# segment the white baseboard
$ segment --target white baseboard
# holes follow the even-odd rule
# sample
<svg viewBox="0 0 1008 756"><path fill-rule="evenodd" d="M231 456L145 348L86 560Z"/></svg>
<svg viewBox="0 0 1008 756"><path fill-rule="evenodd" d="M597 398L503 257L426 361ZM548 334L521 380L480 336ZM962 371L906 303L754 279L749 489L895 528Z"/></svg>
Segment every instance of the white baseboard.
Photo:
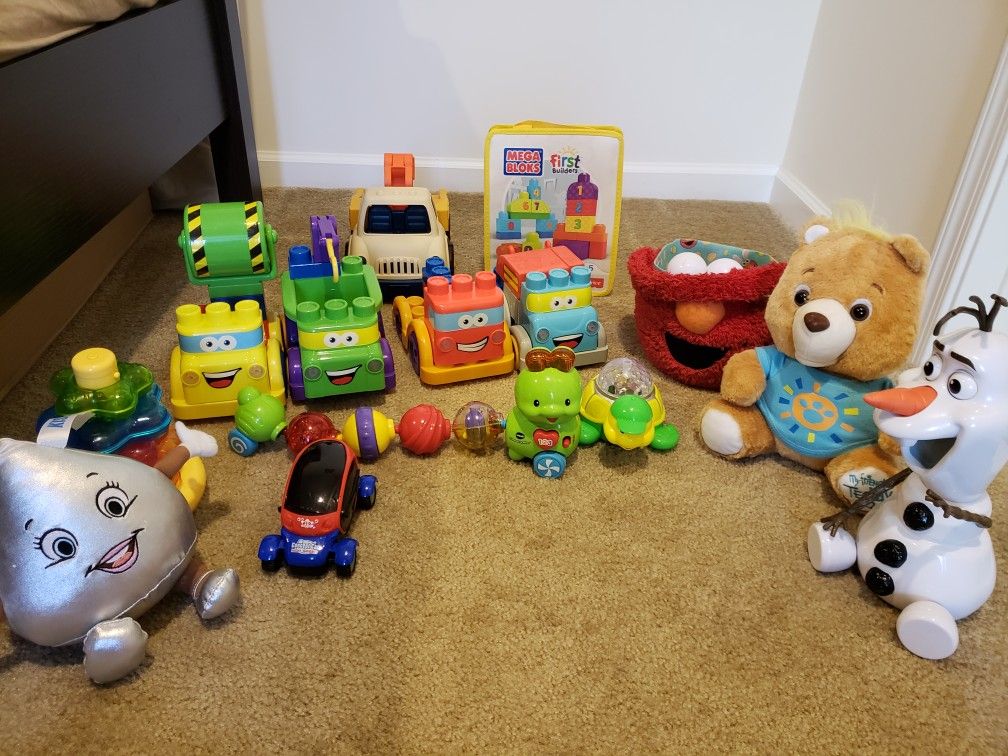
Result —
<svg viewBox="0 0 1008 756"><path fill-rule="evenodd" d="M830 215L830 207L816 196L803 182L786 170L780 169L775 177L769 199L769 204L785 223L797 231L812 218L818 215Z"/></svg>
<svg viewBox="0 0 1008 756"><path fill-rule="evenodd" d="M622 193L626 197L644 197L660 199L707 199L762 202L768 202L777 169L774 165L752 164L674 163L641 163L625 162ZM381 179L382 155L273 151L263 150L258 152L262 181L265 186L301 186L323 188L351 188L373 185ZM417 184L461 192L481 192L483 188L483 163L481 159L416 157Z"/></svg>
<svg viewBox="0 0 1008 756"><path fill-rule="evenodd" d="M383 154L356 154L301 152L259 150L257 154L259 160L261 179L264 186L331 188L352 188L374 186L382 181ZM456 158L434 158L416 157L416 184L425 186L463 192L483 192L483 160Z"/></svg>

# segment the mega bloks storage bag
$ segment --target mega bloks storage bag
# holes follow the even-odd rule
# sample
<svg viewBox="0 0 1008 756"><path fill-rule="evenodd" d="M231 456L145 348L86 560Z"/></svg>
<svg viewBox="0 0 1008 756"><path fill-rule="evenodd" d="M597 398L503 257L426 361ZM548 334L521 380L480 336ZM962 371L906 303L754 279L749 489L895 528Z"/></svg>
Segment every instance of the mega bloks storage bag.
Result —
<svg viewBox="0 0 1008 756"><path fill-rule="evenodd" d="M575 126L526 121L511 126L498 125L491 128L485 141L484 160L484 256L486 270L494 270L498 250L513 245L520 249L540 249L548 243L569 248L591 271L591 283L596 294L605 295L611 291L614 276L621 202L623 139L621 130L612 126Z"/></svg>

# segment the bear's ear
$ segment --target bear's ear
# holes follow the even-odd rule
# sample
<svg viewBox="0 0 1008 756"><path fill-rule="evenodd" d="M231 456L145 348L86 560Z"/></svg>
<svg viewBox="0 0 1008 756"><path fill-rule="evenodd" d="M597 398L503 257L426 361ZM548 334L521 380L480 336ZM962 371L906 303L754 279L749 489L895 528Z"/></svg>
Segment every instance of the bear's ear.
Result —
<svg viewBox="0 0 1008 756"><path fill-rule="evenodd" d="M804 244L809 244L828 233L834 229L833 219L827 216L817 216L808 221L801 230L801 239Z"/></svg>
<svg viewBox="0 0 1008 756"><path fill-rule="evenodd" d="M925 274L930 260L930 255L915 237L906 234L895 236L890 243L893 248L902 258L909 269L916 274Z"/></svg>
<svg viewBox="0 0 1008 756"><path fill-rule="evenodd" d="M829 229L825 225L817 224L812 224L805 229L803 237L805 243L810 244L829 233Z"/></svg>

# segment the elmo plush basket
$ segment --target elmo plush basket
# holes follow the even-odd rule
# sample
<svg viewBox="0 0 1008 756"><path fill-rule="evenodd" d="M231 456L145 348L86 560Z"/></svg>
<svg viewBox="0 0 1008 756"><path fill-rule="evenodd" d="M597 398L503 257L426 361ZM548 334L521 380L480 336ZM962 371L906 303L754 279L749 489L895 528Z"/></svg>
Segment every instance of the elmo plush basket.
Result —
<svg viewBox="0 0 1008 756"><path fill-rule="evenodd" d="M786 265L761 252L726 245L689 239L676 239L660 249L645 247L634 251L627 262L635 293L635 320L639 339L648 358L655 367L681 383L705 389L718 389L725 364L733 354L772 342L764 318L766 299L777 283ZM675 264L672 259L687 254L701 257L703 272L691 273L668 272L690 267ZM713 264L726 259L734 261L737 265ZM706 272L709 263L712 271L732 267L728 272Z"/></svg>

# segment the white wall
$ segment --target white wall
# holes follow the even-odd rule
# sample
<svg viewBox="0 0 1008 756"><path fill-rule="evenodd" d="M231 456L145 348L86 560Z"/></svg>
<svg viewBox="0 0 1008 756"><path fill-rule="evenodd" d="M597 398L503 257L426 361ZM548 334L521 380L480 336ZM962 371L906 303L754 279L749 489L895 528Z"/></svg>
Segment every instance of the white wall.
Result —
<svg viewBox="0 0 1008 756"><path fill-rule="evenodd" d="M351 187L376 181L383 151L409 151L418 156L418 180L456 190L482 189L482 144L489 126L532 118L569 123L612 123L625 130L625 195L766 200L785 149L819 7L819 0L716 0L642 0L637 2L521 0L494 3L471 0L392 1L308 0L240 0L255 131L265 184Z"/></svg>
<svg viewBox="0 0 1008 756"><path fill-rule="evenodd" d="M817 211L847 197L863 200L891 231L913 233L930 249L935 240L1008 29L1008 4L1003 0L823 0L788 145L772 200L789 221L798 222L811 205Z"/></svg>

